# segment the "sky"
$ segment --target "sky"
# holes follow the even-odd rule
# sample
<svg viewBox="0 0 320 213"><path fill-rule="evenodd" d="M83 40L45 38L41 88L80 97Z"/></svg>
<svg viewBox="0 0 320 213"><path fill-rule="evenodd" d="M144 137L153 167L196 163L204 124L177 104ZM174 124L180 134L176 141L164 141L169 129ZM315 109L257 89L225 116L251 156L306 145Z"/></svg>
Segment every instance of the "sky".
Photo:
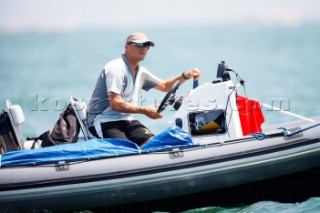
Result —
<svg viewBox="0 0 320 213"><path fill-rule="evenodd" d="M0 0L0 29L6 31L42 30L55 31L65 31L84 28L106 28L110 27L125 28L161 26L194 25L211 25L234 24L265 25L269 26L278 25L293 26L308 22L320 22L320 0L156 0L152 1L148 0L41 0Z"/></svg>

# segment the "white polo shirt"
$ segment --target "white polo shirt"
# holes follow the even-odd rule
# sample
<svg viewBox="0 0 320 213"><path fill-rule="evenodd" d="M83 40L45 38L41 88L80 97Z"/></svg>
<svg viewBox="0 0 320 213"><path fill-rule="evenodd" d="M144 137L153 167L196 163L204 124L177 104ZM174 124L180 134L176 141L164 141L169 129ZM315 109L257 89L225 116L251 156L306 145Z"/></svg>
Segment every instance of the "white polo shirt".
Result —
<svg viewBox="0 0 320 213"><path fill-rule="evenodd" d="M116 111L111 108L109 104L108 93L113 92L117 94L120 94L123 100L131 104L137 105L142 88L146 91L158 85L160 81L160 79L150 73L147 69L142 66L138 65L136 76L134 76L131 70L125 55L121 55L123 57L113 60L106 64L98 79L93 93L89 103L88 112L88 117L87 122L89 127L94 125L98 131L100 128L100 124L106 122L116 121L123 120L132 120L134 119L131 114L127 113L123 113Z"/></svg>

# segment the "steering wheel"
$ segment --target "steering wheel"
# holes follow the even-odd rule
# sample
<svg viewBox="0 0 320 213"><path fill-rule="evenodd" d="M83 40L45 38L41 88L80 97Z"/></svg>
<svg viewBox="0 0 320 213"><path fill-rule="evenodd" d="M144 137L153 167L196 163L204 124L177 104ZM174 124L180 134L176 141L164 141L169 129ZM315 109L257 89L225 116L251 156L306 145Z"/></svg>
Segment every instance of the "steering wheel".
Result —
<svg viewBox="0 0 320 213"><path fill-rule="evenodd" d="M174 103L175 99L175 94L177 90L179 87L179 81L176 81L174 84L167 93L161 102L161 103L158 108L157 111L159 113L160 113L165 109L168 104L172 105Z"/></svg>

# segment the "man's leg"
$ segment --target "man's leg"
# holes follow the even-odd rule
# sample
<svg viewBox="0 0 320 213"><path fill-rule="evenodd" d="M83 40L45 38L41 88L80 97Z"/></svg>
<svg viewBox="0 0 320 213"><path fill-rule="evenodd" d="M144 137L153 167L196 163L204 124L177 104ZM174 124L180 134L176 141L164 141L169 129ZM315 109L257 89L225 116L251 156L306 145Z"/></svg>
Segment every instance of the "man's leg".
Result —
<svg viewBox="0 0 320 213"><path fill-rule="evenodd" d="M124 126L124 125L126 121L117 121L113 122L109 122L101 123L101 129L103 136L103 138L118 138L126 140L129 140L127 136L126 135L123 130L125 129Z"/></svg>
<svg viewBox="0 0 320 213"><path fill-rule="evenodd" d="M152 138L154 137L154 133L153 135L148 128L147 128L137 120L132 120L134 121L130 121L128 125L127 125L125 129L125 133L129 139L131 141L135 143L140 146L141 146L146 143Z"/></svg>

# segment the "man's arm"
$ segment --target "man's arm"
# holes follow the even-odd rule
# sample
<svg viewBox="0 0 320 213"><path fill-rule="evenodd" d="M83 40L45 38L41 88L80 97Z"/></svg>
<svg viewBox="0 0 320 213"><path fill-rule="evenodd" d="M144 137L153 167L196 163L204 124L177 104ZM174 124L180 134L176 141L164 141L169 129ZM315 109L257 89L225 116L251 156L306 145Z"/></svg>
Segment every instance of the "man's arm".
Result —
<svg viewBox="0 0 320 213"><path fill-rule="evenodd" d="M143 106L137 106L124 101L120 95L113 92L109 92L108 94L110 106L113 110L120 112L127 113L139 114L143 114L149 117L150 118L155 119L162 118L162 115L156 111L156 109L154 105L142 107Z"/></svg>
<svg viewBox="0 0 320 213"><path fill-rule="evenodd" d="M181 86L186 80L187 80L193 77L197 80L200 78L200 72L197 67L193 69L185 73L184 75L187 79L184 78L182 74L176 77L171 78L166 80L160 81L160 82L155 88L161 91L166 92L170 90L170 89L176 81L179 81Z"/></svg>

